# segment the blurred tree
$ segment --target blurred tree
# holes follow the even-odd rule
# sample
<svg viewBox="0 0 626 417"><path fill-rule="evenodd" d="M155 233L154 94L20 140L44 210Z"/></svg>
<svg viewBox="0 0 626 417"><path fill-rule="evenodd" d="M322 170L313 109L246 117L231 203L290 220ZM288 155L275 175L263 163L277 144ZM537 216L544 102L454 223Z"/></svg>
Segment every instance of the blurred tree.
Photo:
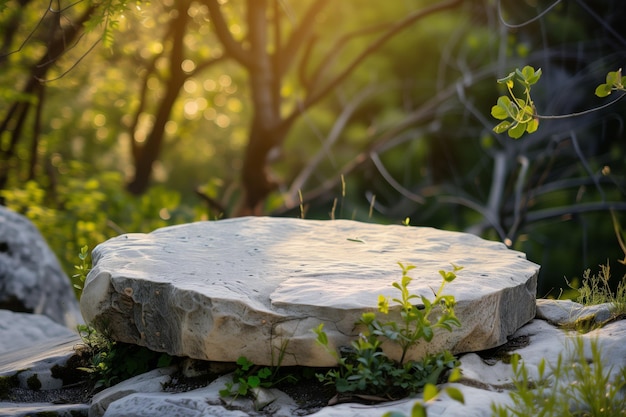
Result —
<svg viewBox="0 0 626 417"><path fill-rule="evenodd" d="M10 9L9 15L5 21L3 35L0 46L0 66L6 66L13 63L9 62L10 57L20 52L28 57L15 65L13 71L5 72L3 76L14 77L14 90L3 89L0 93L4 99L11 102L0 121L0 136L4 138L0 150L0 189L5 188L7 183L11 165L19 162L15 155L18 143L26 138L25 127L29 120L29 113L34 112L31 121L31 142L25 177L28 181L34 179L36 167L38 163L38 151L46 90L45 83L59 58L64 55L83 31L83 25L92 17L95 7L86 7L69 25L62 20L63 12L49 7L45 9L36 26L23 43L16 49L11 49L18 30L23 23L31 17L32 11L26 7L31 0L20 0L18 6ZM38 50L26 44L31 40L44 47ZM0 4L0 11L5 7L6 1ZM28 55L30 51L35 52L32 57Z"/></svg>
<svg viewBox="0 0 626 417"><path fill-rule="evenodd" d="M330 3L326 0L311 1L296 23L292 9L286 10L287 5L279 0L247 0L244 10L227 2L221 4L216 0L203 0L202 4L208 8L211 27L220 43L223 52L220 57L195 65L193 70L183 70L183 41L188 19L187 10L191 2L176 2L176 8L167 37L172 39L169 79L151 132L141 148L134 146L135 174L128 187L132 193L143 193L148 185L153 163L159 156L166 122L174 101L186 78L224 58L232 59L247 71L252 115L248 129L248 136L242 168L243 198L233 215L261 214L264 201L277 185L268 169L270 150L281 147L293 124L302 114L330 93L352 73L354 69L390 39L425 17L461 5L461 0L442 1L418 10L389 23L381 23L343 34L333 48L324 52L314 67L311 56L322 33L315 27L319 16ZM380 33L369 46L333 75L329 70L333 62L350 39L366 33ZM281 93L290 71L298 71L298 87L293 87L292 97L286 100ZM292 100L293 96L299 97L297 105L285 111L285 102ZM241 26L245 26L245 34L238 39L231 31L242 31ZM227 23L226 14L240 24ZM291 20L291 25L285 25L285 19ZM148 70L145 80L152 74Z"/></svg>

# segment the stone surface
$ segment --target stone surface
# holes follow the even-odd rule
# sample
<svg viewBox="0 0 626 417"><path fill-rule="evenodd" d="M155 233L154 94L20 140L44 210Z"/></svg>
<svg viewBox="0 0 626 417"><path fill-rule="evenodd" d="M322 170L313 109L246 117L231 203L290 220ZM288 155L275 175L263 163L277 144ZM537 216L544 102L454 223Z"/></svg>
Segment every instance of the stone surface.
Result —
<svg viewBox="0 0 626 417"><path fill-rule="evenodd" d="M5 353L13 351L18 352L25 348L47 342L48 340L60 337L77 337L77 332L53 321L49 317L35 314L17 313L7 310L0 310L0 356L0 369L2 366L3 359Z"/></svg>
<svg viewBox="0 0 626 417"><path fill-rule="evenodd" d="M0 337L5 345L10 345L7 340L14 339L15 344L12 349L2 350L0 357L0 377L16 375L21 388L29 388L28 379L35 376L41 385L41 390L60 389L63 385L63 381L53 376L51 369L55 366L64 366L70 357L75 353L74 348L82 342L78 334L64 327L53 322L44 316L21 314L4 311L0 311L0 320L5 319L13 320L8 322L0 321ZM20 331L24 333L20 336L15 335ZM31 338L29 343L25 343L29 337Z"/></svg>
<svg viewBox="0 0 626 417"><path fill-rule="evenodd" d="M99 417L103 415L110 404L120 399L136 393L148 394L154 392L163 392L163 386L171 381L171 375L176 371L175 367L157 369L124 381L112 387L100 392L93 397L91 406L89 412L89 417Z"/></svg>
<svg viewBox="0 0 626 417"><path fill-rule="evenodd" d="M511 334L534 317L537 265L526 260L524 254L510 250L500 243L484 240L472 235L428 228L378 225L343 220L327 221L256 217L188 224L160 229L148 234L124 234L97 246L92 255L93 268L87 279L81 300L81 308L85 320L103 328L115 339L175 355L215 361L234 361L242 354L255 363L270 365L281 349L286 349L282 365L331 366L335 359L314 342L315 334L310 330L323 323L332 346L348 345L361 330L354 325L364 311L376 310L378 294L397 297L392 283L402 277L397 262L415 265L410 291L430 297L442 282L438 270L450 269L450 263L465 267L445 290L457 298L456 312L463 326L451 332L438 332L431 343L421 345L409 352L408 358L418 358L427 353L448 349L455 353L486 349L504 343ZM399 358L400 352L390 344L384 344L390 357ZM396 309L389 316L399 322L399 315Z"/></svg>
<svg viewBox="0 0 626 417"><path fill-rule="evenodd" d="M42 314L68 327L73 328L82 321L77 301L69 279L63 271L56 257L34 225L25 217L0 205L0 309L29 313Z"/></svg>
<svg viewBox="0 0 626 417"><path fill-rule="evenodd" d="M543 319L547 320L551 323L558 326L573 325L584 322L588 325L599 325L614 319L610 303L587 306L568 300L537 299L537 317Z"/></svg>
<svg viewBox="0 0 626 417"><path fill-rule="evenodd" d="M89 408L88 404L66 404L67 391L63 381L53 370L66 366L68 361L75 353L75 347L80 344L81 340L77 333L53 321L45 316L0 310L0 379L15 376L20 390L19 395L10 395L14 399L20 399L21 403L7 402L9 399L0 395L0 416L10 416L14 417L43 415L72 416L86 415ZM35 392L30 389L29 384L34 378L42 386ZM47 402L38 401L40 392L46 392Z"/></svg>

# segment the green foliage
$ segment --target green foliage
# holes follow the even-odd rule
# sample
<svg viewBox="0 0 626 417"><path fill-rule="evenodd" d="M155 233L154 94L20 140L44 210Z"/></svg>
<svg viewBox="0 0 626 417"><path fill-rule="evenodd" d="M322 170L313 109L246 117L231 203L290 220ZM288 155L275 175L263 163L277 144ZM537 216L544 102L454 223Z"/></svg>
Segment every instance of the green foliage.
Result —
<svg viewBox="0 0 626 417"><path fill-rule="evenodd" d="M105 388L137 375L144 373L152 369L169 366L174 358L166 353L156 352L141 346L117 342L87 325L79 325L78 330L85 346L90 362L88 366L79 369L89 373L94 383L96 388Z"/></svg>
<svg viewBox="0 0 626 417"><path fill-rule="evenodd" d="M21 186L0 191L0 197L4 198L7 207L24 215L32 221L58 256L65 270L72 280L77 292L83 287L83 277L88 271L79 267L86 267L87 255L78 255L85 257L77 267L75 260L76 253L81 253L83 247L93 248L98 244L121 233L146 232L172 224L195 220L195 213L180 207L180 193L155 186L139 198L123 192L124 183L121 174L109 171L93 173L86 164L72 162L61 168L63 172L55 189L50 189L35 181L29 181Z"/></svg>
<svg viewBox="0 0 626 417"><path fill-rule="evenodd" d="M386 338L399 344L402 348L401 365L409 348L418 344L421 339L430 342L434 335L434 329L443 328L452 332L452 325L460 328L461 324L454 313L455 298L450 295L444 295L443 291L446 284L452 282L456 277L456 273L464 268L453 265L453 271L438 271L443 279L441 286L435 294L435 299L431 302L427 297L410 293L408 287L412 280L408 273L415 266L399 264L402 270L402 277L400 282L393 282L393 287L399 290L402 298L395 298L391 300L400 306L402 323L398 324L394 321L382 323L372 314L365 313L361 319L362 324L366 325L368 329L373 335ZM378 308L381 313L388 314L389 310L389 300L379 295ZM430 319L436 305L440 308L441 314L435 324L431 324ZM423 305L415 305L411 300L419 299Z"/></svg>
<svg viewBox="0 0 626 417"><path fill-rule="evenodd" d="M583 338L579 337L573 343L573 350L565 360L560 354L555 364L547 367L544 359L538 365L538 377L536 381L530 378L528 369L518 356L514 356L512 362L514 391L509 392L514 405L500 405L492 404L492 417L525 417L529 416L542 417L611 417L626 416L626 397L622 394L626 386L626 368L622 368L612 375L612 369L604 367L601 356L601 350L596 340L591 342L591 361L585 356L585 344Z"/></svg>
<svg viewBox="0 0 626 417"><path fill-rule="evenodd" d="M599 97L605 97L609 95L614 91L625 91L626 76L622 76L622 72L621 68L617 71L607 73L606 78L606 82L598 86L595 91L595 95Z"/></svg>
<svg viewBox="0 0 626 417"><path fill-rule="evenodd" d="M584 270L581 286L577 288L578 296L576 301L586 306L607 303L612 304L613 313L615 316L626 314L626 276L618 283L615 291L611 288L610 281L611 277L610 264L608 261L605 265L600 265L600 269L597 274L592 275L590 269Z"/></svg>
<svg viewBox="0 0 626 417"><path fill-rule="evenodd" d="M537 83L542 73L541 69L536 70L530 66L525 66L522 70L516 69L506 77L497 80L498 84L505 84L509 95L499 97L496 105L492 106L491 115L495 118L502 121L492 129L495 133L502 133L507 131L509 136L515 139L519 138L525 133L534 133L539 127L539 118L555 119L563 118L585 114L603 108L601 107L574 114L554 116L541 116L537 113L530 94L532 85ZM622 76L622 69L606 74L606 82L598 86L595 91L595 95L599 97L606 97L614 91L625 91L626 76ZM516 95L515 88L522 88L521 98Z"/></svg>
<svg viewBox="0 0 626 417"><path fill-rule="evenodd" d="M221 397L234 397L251 395L253 390L261 387L266 388L270 388L282 382L296 382L297 378L294 374L290 373L283 375L280 372L280 366L257 366L242 355L236 362L238 366L233 375L233 381L226 383L226 387L219 391Z"/></svg>
<svg viewBox="0 0 626 417"><path fill-rule="evenodd" d="M74 288L80 291L82 291L87 276L89 272L91 267L91 263L88 259L89 255L88 250L88 246L84 245L86 246L81 247L78 256L80 261L78 265L74 265L76 272L72 277L74 282L77 282L74 284Z"/></svg>
<svg viewBox="0 0 626 417"><path fill-rule="evenodd" d="M432 341L436 327L451 331L453 326L461 326L454 313L454 296L442 294L446 284L453 281L461 267L453 266L453 271L440 271L443 281L432 302L423 296L411 295L407 288L412 279L407 274L414 266L399 264L402 270L402 278L400 282L394 282L393 286L400 291L402 297L391 300L400 306L401 323L379 320L374 313L363 313L359 323L367 328L341 355L329 347L328 339L322 324L313 330L317 335L317 343L325 348L337 361L338 367L318 376L319 381L334 385L338 393L368 394L386 398L395 398L416 392L429 384L436 384L444 373L453 369L459 364L456 358L447 351L432 355L428 355L420 361L404 361L407 351L422 341ZM402 358L397 362L391 359L383 352L382 345L385 340L395 343L402 349ZM389 313L389 301L381 296L378 301L378 311L385 315ZM414 299L419 299L423 305L412 305ZM435 313L439 314L435 324L431 322Z"/></svg>
<svg viewBox="0 0 626 417"><path fill-rule="evenodd" d="M84 25L86 33L93 31L97 28L102 27L102 41L105 47L110 48L114 45L115 33L119 28L119 17L129 10L129 4L134 3L138 5L142 2L139 0L104 0L102 1L91 1L90 3L94 4L95 10L90 19Z"/></svg>
<svg viewBox="0 0 626 417"><path fill-rule="evenodd" d="M535 107L530 94L531 86L537 82L541 76L541 69L536 70L530 66L526 66L521 70L517 69L504 78L498 80L498 84L504 84L508 90L509 96L500 96L497 101L496 105L491 108L491 115L495 118L502 121L493 128L494 132L501 133L508 131L508 135L515 139L520 138L525 132L532 133L536 131L539 125L539 121L536 115ZM522 90L522 96L518 97L513 89L517 86L520 86Z"/></svg>

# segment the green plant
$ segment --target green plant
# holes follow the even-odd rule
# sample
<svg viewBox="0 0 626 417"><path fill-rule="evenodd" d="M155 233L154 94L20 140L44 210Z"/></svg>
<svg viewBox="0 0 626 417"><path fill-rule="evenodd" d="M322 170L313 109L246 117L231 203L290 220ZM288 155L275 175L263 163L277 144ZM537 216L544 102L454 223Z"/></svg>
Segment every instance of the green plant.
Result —
<svg viewBox="0 0 626 417"><path fill-rule="evenodd" d="M238 366L234 373L232 382L227 382L225 388L219 391L220 396L225 397L230 397L247 396L252 394L252 390L262 387L269 388L274 386L283 382L296 382L297 378L293 373L282 374L280 371L280 366L257 366L247 358L241 355L236 362Z"/></svg>
<svg viewBox="0 0 626 417"><path fill-rule="evenodd" d="M536 70L530 66L525 66L522 70L516 69L507 76L496 81L507 86L508 96L499 96L496 105L492 106L491 114L494 118L502 121L493 128L493 132L500 133L507 131L509 136L515 139L519 138L525 133L534 133L538 128L540 119L559 119L580 116L608 107L624 97L624 95L619 96L613 101L601 106L580 112L562 115L546 116L538 114L530 94L532 85L537 83L542 73L540 68ZM599 97L606 97L614 91L626 92L626 77L622 77L622 72L620 68L618 71L610 72L606 74L606 82L598 86L595 91L595 95ZM520 96L515 91L522 91Z"/></svg>
<svg viewBox="0 0 626 417"><path fill-rule="evenodd" d="M611 303L612 313L616 316L626 314L626 276L619 282L615 291L611 288L610 281L611 277L610 264L607 260L606 265L600 265L600 269L598 273L592 275L590 268L584 271L581 285L575 290L579 293L576 301L586 306L607 303Z"/></svg>
<svg viewBox="0 0 626 417"><path fill-rule="evenodd" d="M140 232L148 232L168 225L198 220L199 216L188 207L181 205L181 197L179 193L159 186L152 187L148 192L140 197L135 197L119 190L123 189L124 179L120 173L107 171L94 174L93 170L89 165L73 161L61 163L62 173L55 188L46 188L44 184L34 181L28 181L0 191L0 199L7 208L24 215L37 227L57 256L67 274L72 277L72 283L78 296L83 284L81 278L86 270L81 271L76 268L76 253L80 253L84 246L91 248L104 241L121 233ZM85 265L88 259L86 255L79 265Z"/></svg>
<svg viewBox="0 0 626 417"><path fill-rule="evenodd" d="M436 384L444 373L455 368L458 364L456 358L448 352L443 352L433 355L428 355L420 361L405 361L407 352L422 341L431 342L435 329L442 328L451 331L453 326L461 326L454 313L455 300L453 296L443 294L444 286L456 278L456 273L463 268L453 265L453 271L440 271L443 281L432 302L425 297L409 293L408 286L413 279L407 275L414 266L399 264L402 270L402 278L400 282L394 282L392 286L400 291L401 296L392 300L399 305L401 322L379 320L375 313L363 313L358 323L367 329L340 354L329 347L328 338L321 324L313 330L317 336L316 342L327 350L337 361L338 367L318 376L319 380L328 384L333 384L338 393L345 393L374 395L384 399L389 399L407 395L421 389L428 384ZM385 340L398 344L402 353L399 362L387 357L381 346ZM378 302L378 312L387 316L390 309L388 298L380 296ZM434 324L431 321L436 313L440 314ZM422 301L419 305L412 304L415 299Z"/></svg>
<svg viewBox="0 0 626 417"><path fill-rule="evenodd" d="M174 358L166 353L156 352L141 346L117 342L88 325L79 325L78 330L90 359L88 366L77 368L90 374L96 389L110 386L132 377L146 372L152 369L169 366Z"/></svg>
<svg viewBox="0 0 626 417"><path fill-rule="evenodd" d="M601 356L601 350L596 340L591 340L591 361L587 359L585 353L585 343L583 338L577 337L574 342L568 358L564 360L562 355L559 355L555 365L546 366L545 359L540 362L538 368L538 377L535 381L530 378L528 368L518 355L514 356L512 362L514 391L509 392L513 405L492 404L492 417L524 417L528 416L543 417L613 417L626 416L626 397L622 394L626 386L626 368L622 368L612 375L612 369L604 367Z"/></svg>
<svg viewBox="0 0 626 417"><path fill-rule="evenodd" d="M626 76L622 76L622 72L621 67L618 71L608 72L606 76L606 82L598 86L595 91L595 95L599 97L606 97L614 91L625 91Z"/></svg>
<svg viewBox="0 0 626 417"><path fill-rule="evenodd" d="M90 262L88 259L89 255L88 250L88 246L86 245L81 247L79 252L78 257L80 261L78 265L74 265L76 272L72 277L75 283L73 285L76 290L81 291L83 290L84 284L87 276L91 268Z"/></svg>
<svg viewBox="0 0 626 417"><path fill-rule="evenodd" d="M509 136L516 139L521 137L525 132L532 133L536 131L539 125L539 121L536 115L535 107L530 95L531 86L537 82L541 75L541 69L536 70L532 67L526 66L521 70L517 69L509 74L508 76L496 81L500 84L504 84L508 91L509 96L500 96L497 100L497 104L491 108L491 115L495 118L502 121L492 129L497 133L501 133L508 131ZM518 97L514 91L517 84L523 89L522 97Z"/></svg>

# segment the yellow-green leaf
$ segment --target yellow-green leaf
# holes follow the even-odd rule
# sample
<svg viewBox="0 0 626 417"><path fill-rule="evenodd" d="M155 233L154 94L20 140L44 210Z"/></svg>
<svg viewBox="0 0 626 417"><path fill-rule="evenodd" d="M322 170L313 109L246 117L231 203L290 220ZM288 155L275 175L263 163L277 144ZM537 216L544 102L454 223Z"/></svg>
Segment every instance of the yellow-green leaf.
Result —
<svg viewBox="0 0 626 417"><path fill-rule="evenodd" d="M508 116L508 112L500 106L498 105L494 105L491 110L491 114L495 119L502 120L506 119Z"/></svg>
<svg viewBox="0 0 626 417"><path fill-rule="evenodd" d="M438 391L436 386L431 383L427 383L424 387L423 395L424 401L428 401L434 398L438 395Z"/></svg>
<svg viewBox="0 0 626 417"><path fill-rule="evenodd" d="M425 408L421 403L418 402L414 404L413 409L412 407L411 417L427 417L426 409Z"/></svg>
<svg viewBox="0 0 626 417"><path fill-rule="evenodd" d="M448 382L456 382L460 380L462 376L461 370L458 368L454 368L451 372L448 378Z"/></svg>
<svg viewBox="0 0 626 417"><path fill-rule="evenodd" d="M511 122L509 121L503 121L494 127L493 130L496 133L502 133L507 131L511 125Z"/></svg>
<svg viewBox="0 0 626 417"><path fill-rule="evenodd" d="M516 123L518 124L512 126L508 131L508 135L512 138L517 139L521 137L526 130L526 127L527 123Z"/></svg>
<svg viewBox="0 0 626 417"><path fill-rule="evenodd" d="M462 393L459 389L452 387L447 387L445 390L447 395L454 400L464 404L464 397Z"/></svg>
<svg viewBox="0 0 626 417"><path fill-rule="evenodd" d="M533 118L529 123L528 121L526 128L526 132L530 133L534 133L538 128L539 124L539 119L535 118Z"/></svg>
<svg viewBox="0 0 626 417"><path fill-rule="evenodd" d="M602 84L597 87L595 91L595 95L599 97L605 97L611 94L611 87L607 84Z"/></svg>

